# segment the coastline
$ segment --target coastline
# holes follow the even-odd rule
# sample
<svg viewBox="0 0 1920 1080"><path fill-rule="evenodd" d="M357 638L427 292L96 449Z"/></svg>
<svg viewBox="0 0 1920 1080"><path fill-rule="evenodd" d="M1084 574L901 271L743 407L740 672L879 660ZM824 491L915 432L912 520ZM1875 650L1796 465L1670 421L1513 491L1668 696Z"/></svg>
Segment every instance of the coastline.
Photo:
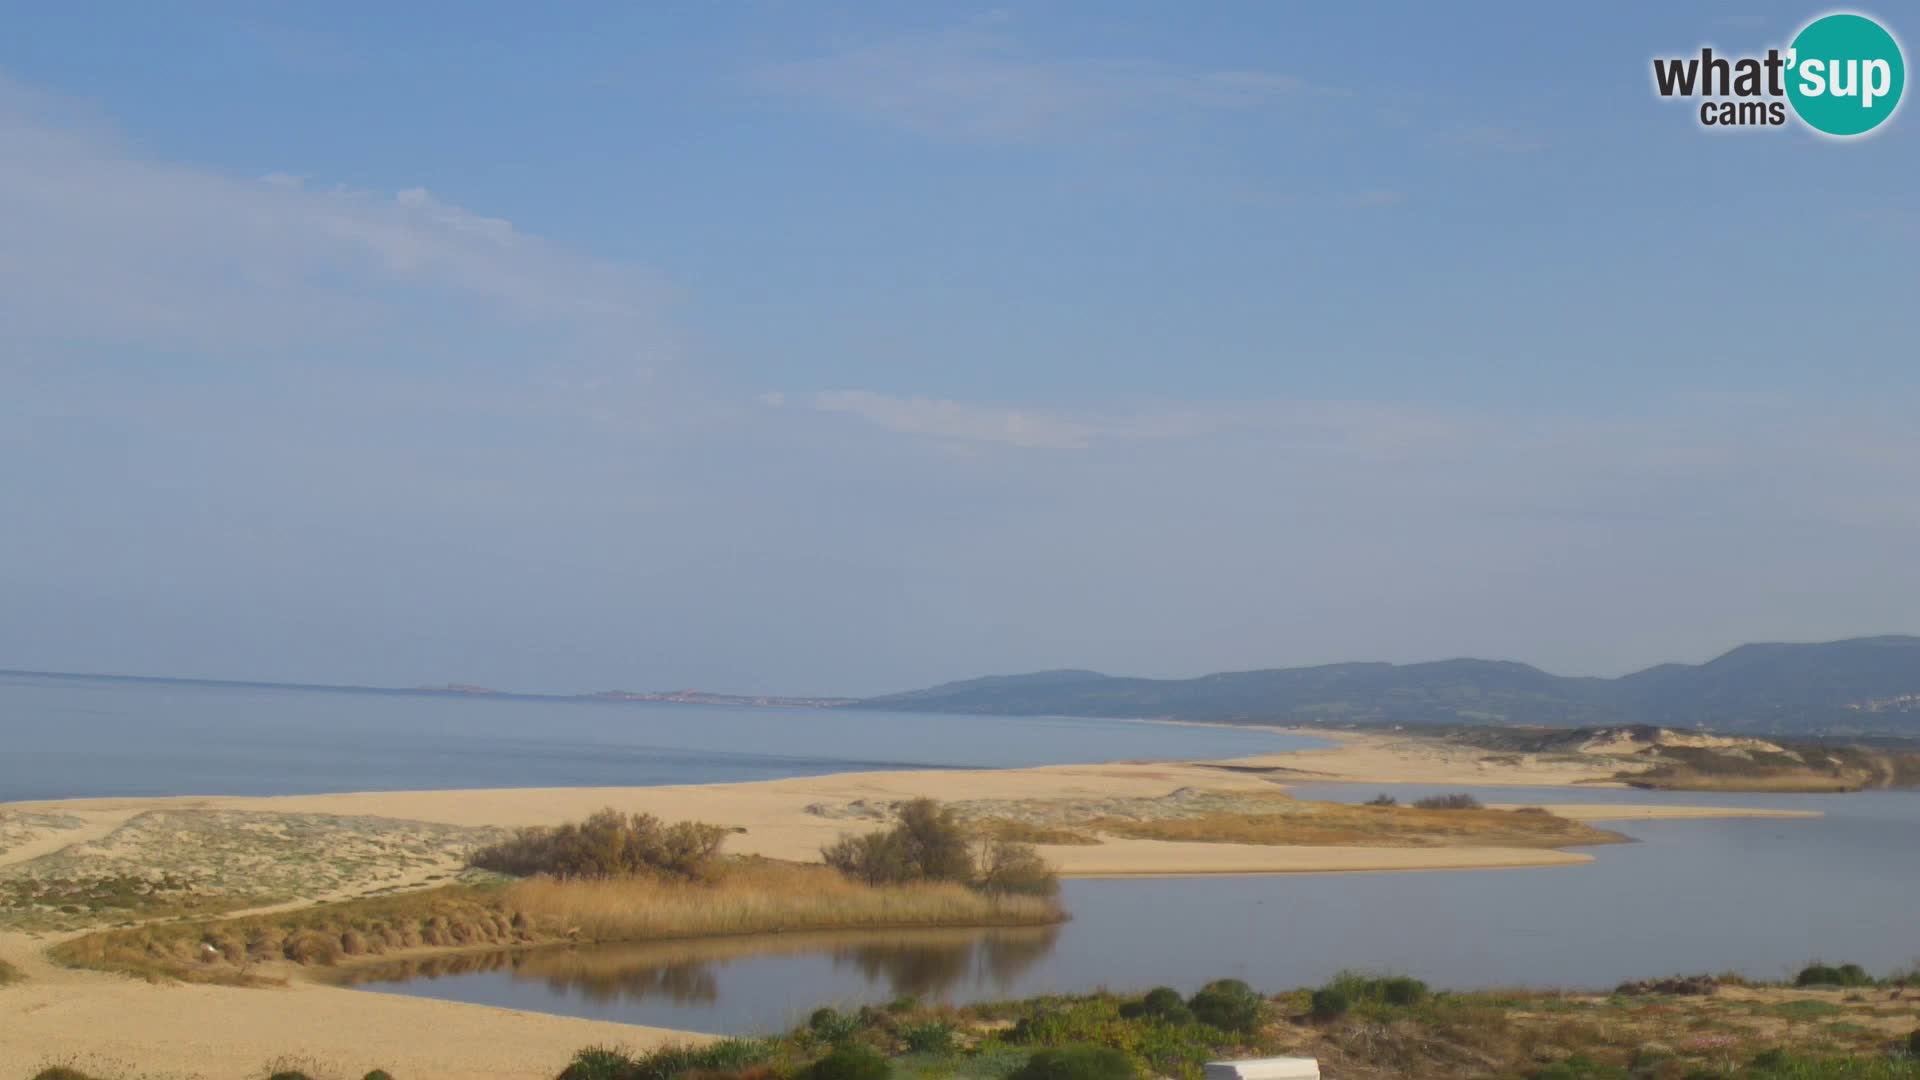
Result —
<svg viewBox="0 0 1920 1080"><path fill-rule="evenodd" d="M874 819L847 812L922 795L952 803L1165 798L1186 790L1272 795L1296 783L1398 783L1579 788L1612 771L1608 763L1549 762L1491 765L1470 748L1369 734L1314 732L1334 745L1219 761L1139 762L1004 769L873 772L738 783L616 788L524 788L253 797L98 798L0 804L0 808L79 819L67 835L33 839L0 853L0 867L99 842L122 824L154 810L309 815L492 828L559 824L605 807L732 826L727 851L797 861L817 861L821 845L874 826ZM271 988L153 984L101 972L61 969L44 957L44 948L71 935L0 931L0 956L21 969L26 980L0 990L0 1071L22 1075L51 1062L95 1063L155 1077L243 1075L278 1054L304 1055L355 1075L377 1066L405 1075L482 1079L552 1077L579 1047L598 1044L643 1048L713 1036L356 990L333 983L334 972L287 970L287 986ZM1577 850L1480 846L1278 846L1103 837L1098 845L1040 845L1063 877L1088 879L1306 873L1364 873L1579 866L1593 857ZM1756 816L1819 816L1813 812L1655 804L1570 803L1547 807L1577 821ZM462 951L453 948L397 952L390 960L407 961ZM333 898L315 893L288 908Z"/></svg>
<svg viewBox="0 0 1920 1080"><path fill-rule="evenodd" d="M468 828L554 826L605 808L714 823L736 830L726 841L729 853L801 862L818 861L820 847L874 822L842 811L924 796L950 803L1019 803L1052 800L1154 799L1185 790L1270 795L1296 784L1397 784L1585 788L1614 773L1611 762L1526 761L1494 765L1478 750L1431 740L1329 732L1333 746L1213 761L1134 762L1018 768L881 771L742 782L642 787L516 788L368 792L279 796L190 796L70 799L0 804L16 811L84 816L93 835L148 811L227 811L389 819ZM1484 846L1259 845L1109 838L1096 845L1037 845L1063 877L1383 871L1563 865L1588 861L1590 857L1558 849ZM1817 811L1646 803L1598 804L1570 801L1496 805L1535 805L1580 822L1722 817L1818 817ZM0 866L18 860L18 851L0 853Z"/></svg>

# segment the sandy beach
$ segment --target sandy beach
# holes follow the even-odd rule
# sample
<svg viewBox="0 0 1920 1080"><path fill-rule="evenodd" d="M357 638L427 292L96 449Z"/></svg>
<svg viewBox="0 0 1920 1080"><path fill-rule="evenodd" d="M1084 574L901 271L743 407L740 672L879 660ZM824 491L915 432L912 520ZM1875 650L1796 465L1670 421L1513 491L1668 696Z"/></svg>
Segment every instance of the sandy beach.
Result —
<svg viewBox="0 0 1920 1080"><path fill-rule="evenodd" d="M1341 736L1334 747L1219 762L1102 764L1019 769L860 773L744 784L659 787L391 792L264 798L208 797L73 800L5 806L16 822L48 822L43 832L20 827L0 855L0 870L31 861L111 854L125 833L142 821L255 820L386 822L414 856L396 870L369 856L364 874L344 873L282 906L428 883L457 868L457 857L419 854L472 830L557 824L605 807L732 826L727 851L793 860L817 860L821 845L870 826L887 803L923 795L957 804L1009 806L1079 800L1095 805L1188 792L1276 795L1289 782L1492 784L1570 787L1568 802L1548 808L1569 819L1593 822L1667 817L1794 816L1792 811L1580 803L1574 784L1591 785L1616 771L1609 762L1492 763L1471 749L1383 736ZM296 971L286 989L155 985L101 973L58 969L40 953L64 934L0 932L0 954L27 977L0 990L0 1073L25 1075L43 1062L70 1060L158 1077L234 1077L287 1053L316 1059L342 1075L382 1066L400 1075L456 1078L551 1077L576 1049L598 1042L645 1046L682 1036L653 1029L358 992L324 984ZM1433 870L1578 865L1592 858L1582 852L1539 847L1286 845L1178 842L1105 836L1095 845L1041 845L1041 852L1067 877Z"/></svg>

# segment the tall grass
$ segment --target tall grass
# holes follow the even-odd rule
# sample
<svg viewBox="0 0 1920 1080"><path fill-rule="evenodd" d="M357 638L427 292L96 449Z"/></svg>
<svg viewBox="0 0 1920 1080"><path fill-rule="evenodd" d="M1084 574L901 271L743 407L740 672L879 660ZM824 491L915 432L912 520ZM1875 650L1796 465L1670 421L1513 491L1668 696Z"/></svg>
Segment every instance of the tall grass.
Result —
<svg viewBox="0 0 1920 1080"><path fill-rule="evenodd" d="M279 914L156 924L91 934L56 945L48 954L61 963L151 977L246 984L272 980L281 964L330 965L341 960L428 948L532 945L548 942L631 942L802 930L1040 925L1062 920L1064 912L1050 900L1031 897L990 897L955 884L869 886L847 880L826 867L753 861L722 863L711 882L638 878L595 880L530 879L502 887L452 886L393 896L338 902Z"/></svg>
<svg viewBox="0 0 1920 1080"><path fill-rule="evenodd" d="M1060 921L1062 910L1051 900L1022 896L990 897L954 883L920 883L892 886L867 886L823 867L776 864L748 864L735 867L713 884L692 886L639 879L624 881L560 881L538 878L516 883L505 890L505 904L530 918L562 925L567 931L599 941L626 941L820 929L872 929L944 926L1034 925Z"/></svg>

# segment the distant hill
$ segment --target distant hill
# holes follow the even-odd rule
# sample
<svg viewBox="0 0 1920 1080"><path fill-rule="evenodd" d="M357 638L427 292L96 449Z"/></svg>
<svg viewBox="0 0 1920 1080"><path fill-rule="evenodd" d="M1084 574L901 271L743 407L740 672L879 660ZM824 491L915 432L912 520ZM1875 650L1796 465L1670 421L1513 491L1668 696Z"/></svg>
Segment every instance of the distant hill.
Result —
<svg viewBox="0 0 1920 1080"><path fill-rule="evenodd" d="M1619 678L1564 677L1516 662L1464 659L1401 665L1367 662L1214 674L1191 679L1144 679L1070 670L981 678L864 700L857 707L940 712L1121 717L1337 725L1530 725L1573 727L1644 724L1747 732L1920 735L1920 636L1882 636L1821 644L1747 644L1701 665L1665 664Z"/></svg>

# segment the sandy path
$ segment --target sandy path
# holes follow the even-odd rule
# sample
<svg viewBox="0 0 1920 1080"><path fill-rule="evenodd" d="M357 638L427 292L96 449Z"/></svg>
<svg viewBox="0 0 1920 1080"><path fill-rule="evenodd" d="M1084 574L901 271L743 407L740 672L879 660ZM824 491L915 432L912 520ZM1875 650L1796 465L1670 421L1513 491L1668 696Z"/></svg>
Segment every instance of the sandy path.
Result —
<svg viewBox="0 0 1920 1080"><path fill-rule="evenodd" d="M32 839L0 852L0 866L22 863L79 844L89 843L103 839L141 811L131 809L123 810L84 809L65 812L84 821L82 826L70 829L50 829Z"/></svg>

